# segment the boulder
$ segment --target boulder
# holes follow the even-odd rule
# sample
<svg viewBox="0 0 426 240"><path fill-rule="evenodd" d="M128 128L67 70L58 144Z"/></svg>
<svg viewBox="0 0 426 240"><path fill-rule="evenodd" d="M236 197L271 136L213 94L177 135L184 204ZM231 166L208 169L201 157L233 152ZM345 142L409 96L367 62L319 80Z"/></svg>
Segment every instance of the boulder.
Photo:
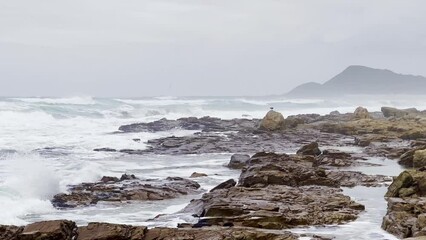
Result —
<svg viewBox="0 0 426 240"><path fill-rule="evenodd" d="M193 172L190 177L191 178L196 178L209 176L207 174L203 173Z"/></svg>
<svg viewBox="0 0 426 240"><path fill-rule="evenodd" d="M367 119L371 118L367 109L363 107L358 107L354 112L354 119Z"/></svg>
<svg viewBox="0 0 426 240"><path fill-rule="evenodd" d="M245 166L246 166L248 161L250 160L250 156L246 154L233 154L231 157L231 159L228 165L229 168L236 169L241 169Z"/></svg>
<svg viewBox="0 0 426 240"><path fill-rule="evenodd" d="M142 226L138 227L134 227L132 226L119 224L101 223L93 222L95 223L90 223L86 226L78 228L78 236L77 240L138 240L142 239L147 231L147 228Z"/></svg>
<svg viewBox="0 0 426 240"><path fill-rule="evenodd" d="M273 110L270 110L262 120L260 123L260 129L272 131L283 129L285 125L285 120L282 114Z"/></svg>
<svg viewBox="0 0 426 240"><path fill-rule="evenodd" d="M420 167L425 167L426 165L426 149L422 150L417 150L414 152L413 159L413 167L417 168Z"/></svg>
<svg viewBox="0 0 426 240"><path fill-rule="evenodd" d="M383 107L382 106L381 111L386 118L391 117L399 118L404 117L410 115L415 115L420 113L416 108L400 109L395 108L391 107Z"/></svg>
<svg viewBox="0 0 426 240"><path fill-rule="evenodd" d="M302 146L297 152L297 154L304 155L311 155L316 156L321 154L321 150L320 150L317 142L312 142L312 143Z"/></svg>
<svg viewBox="0 0 426 240"><path fill-rule="evenodd" d="M33 223L25 226L20 236L19 240L73 240L77 234L77 227L75 223L71 221L65 220L56 220L52 221L45 221Z"/></svg>

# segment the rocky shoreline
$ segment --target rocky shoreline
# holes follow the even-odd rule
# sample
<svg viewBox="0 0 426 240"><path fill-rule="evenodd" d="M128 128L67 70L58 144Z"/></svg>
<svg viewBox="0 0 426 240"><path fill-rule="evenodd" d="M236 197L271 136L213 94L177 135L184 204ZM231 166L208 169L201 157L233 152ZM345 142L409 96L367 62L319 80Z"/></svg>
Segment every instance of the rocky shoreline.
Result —
<svg viewBox="0 0 426 240"><path fill-rule="evenodd" d="M62 220L33 223L24 227L0 226L0 239L10 240L21 239L212 239L297 239L302 236L290 232L291 228L300 227L344 224L355 220L366 208L342 193L341 187L365 186L369 187L390 186L386 197L388 204L388 212L383 220L382 228L399 238L426 236L426 178L426 113L411 109L398 109L383 107L381 113L369 113L367 109L360 107L353 113L343 114L334 112L324 116L310 114L285 117L272 110L262 119L242 119L224 120L210 117L169 120L163 119L149 123L139 123L121 126L116 134L165 131L178 128L199 131L193 135L180 137L172 136L148 141L147 149L113 149L106 146L95 151L118 152L132 154L166 154L234 153L228 167L242 170L238 180L230 179L206 193L199 199L194 199L181 211L194 216L194 223L182 223L176 228L151 228L103 223L91 223L87 226L77 226L74 222ZM124 174L121 178L104 176L99 182L70 186L69 192L56 195L51 202L55 207L64 209L92 205L105 201L122 203L132 201L152 201L174 198L189 194L200 193L200 185L194 180L172 177L163 180L153 179L143 179L138 176ZM394 179L387 175L370 175L347 169L356 166L374 166L368 159L383 156L393 159L405 167L412 168ZM361 152L350 153L340 149L357 146ZM309 239L328 239L324 237L310 235ZM295 154L284 154L289 149L294 150ZM201 172L191 177L204 176Z"/></svg>

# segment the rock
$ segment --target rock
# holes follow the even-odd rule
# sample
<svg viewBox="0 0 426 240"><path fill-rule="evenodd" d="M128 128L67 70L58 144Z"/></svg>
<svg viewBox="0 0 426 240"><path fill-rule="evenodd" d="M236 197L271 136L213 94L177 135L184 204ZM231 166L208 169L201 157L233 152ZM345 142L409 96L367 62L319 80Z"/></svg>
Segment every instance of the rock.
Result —
<svg viewBox="0 0 426 240"><path fill-rule="evenodd" d="M304 155L312 155L316 156L321 154L321 150L318 147L318 143L316 142L312 142L312 143L302 146L297 152L297 154Z"/></svg>
<svg viewBox="0 0 426 240"><path fill-rule="evenodd" d="M236 185L237 184L235 180L234 179L230 179L218 185L209 191L211 192L222 189L227 189L232 187Z"/></svg>
<svg viewBox="0 0 426 240"><path fill-rule="evenodd" d="M294 240L298 239L297 235L291 233L286 231L280 231L280 233L270 233L262 231L256 229L236 228L229 228L211 227L206 228L196 229L185 228L181 229L167 228L155 228L148 230L144 240L164 240L183 239L206 240L249 240L253 239L262 240Z"/></svg>
<svg viewBox="0 0 426 240"><path fill-rule="evenodd" d="M409 188L413 186L415 181L412 175L412 172L408 171L403 171L399 176L395 178L391 185L390 185L386 194L385 193L385 197L398 197L399 195L399 191L404 188Z"/></svg>
<svg viewBox="0 0 426 240"><path fill-rule="evenodd" d="M104 176L101 178L101 182L107 183L108 182L118 182L119 180L119 178L115 177L108 176Z"/></svg>
<svg viewBox="0 0 426 240"><path fill-rule="evenodd" d="M400 238L413 237L426 235L426 168L423 167L417 170L407 170L402 172L399 176L395 178L393 182L389 187L385 197L387 197L388 205L387 213L383 219L382 228L392 234Z"/></svg>
<svg viewBox="0 0 426 240"><path fill-rule="evenodd" d="M332 111L328 114L330 115L332 115L336 116L340 115L340 112L336 110Z"/></svg>
<svg viewBox="0 0 426 240"><path fill-rule="evenodd" d="M426 166L426 149L424 150L417 150L414 152L413 159L413 167L419 168L417 167L422 167Z"/></svg>
<svg viewBox="0 0 426 240"><path fill-rule="evenodd" d="M138 179L135 175L131 174L124 174L120 177L120 181L130 180L134 180Z"/></svg>
<svg viewBox="0 0 426 240"><path fill-rule="evenodd" d="M169 177L164 180L152 179L139 179L132 175L124 174L117 182L117 178L109 177L104 177L102 181L94 183L84 183L77 185L70 186L70 194L59 194L55 195L52 201L53 205L58 208L71 208L79 206L86 206L96 204L101 201L118 202L136 201L159 200L175 198L184 195L197 193L200 186L197 182L177 177Z"/></svg>
<svg viewBox="0 0 426 240"><path fill-rule="evenodd" d="M208 174L195 172L191 174L190 178L196 178L209 176L207 175Z"/></svg>
<svg viewBox="0 0 426 240"><path fill-rule="evenodd" d="M79 227L78 231L79 231L77 240L138 240L143 239L146 232L147 232L147 228L143 226L135 227L127 225L117 224L104 223L100 223L94 222L96 223L90 223L84 227Z"/></svg>
<svg viewBox="0 0 426 240"><path fill-rule="evenodd" d="M10 226L4 225L0 225L0 239L5 240L18 240L19 238L20 233L22 232L24 227Z"/></svg>
<svg viewBox="0 0 426 240"><path fill-rule="evenodd" d="M282 114L273 110L270 110L262 120L260 124L260 129L262 129L272 131L279 130L283 129L285 124L285 120Z"/></svg>
<svg viewBox="0 0 426 240"><path fill-rule="evenodd" d="M382 107L381 110L383 114L386 118L392 117L399 118L404 117L410 115L415 115L420 113L417 109L413 108L405 109L400 109L389 107Z"/></svg>
<svg viewBox="0 0 426 240"><path fill-rule="evenodd" d="M271 185L303 186L310 185L316 185L338 187L339 183L327 177L324 171L313 167L313 162L303 162L284 154L281 155L277 154L255 154L250 161L250 165L242 170L239 181L239 185L245 187L265 187Z"/></svg>
<svg viewBox="0 0 426 240"><path fill-rule="evenodd" d="M337 182L343 187L353 187L357 186L376 187L382 186L388 184L392 181L392 178L388 176L380 175L368 175L360 172L350 171L328 171L327 173L327 177Z"/></svg>
<svg viewBox="0 0 426 240"><path fill-rule="evenodd" d="M97 148L95 149L94 150L94 151L101 152L115 152L118 150L111 148Z"/></svg>
<svg viewBox="0 0 426 240"><path fill-rule="evenodd" d="M208 193L203 195L202 200L203 206L198 214L205 217L199 221L204 225L217 225L222 226L230 221L236 226L251 227L269 229L281 229L302 226L307 226L329 224L338 224L354 220L365 207L350 200L350 198L340 193L341 189L316 186L293 187L281 185L270 185L262 188L234 187L227 189L223 189Z"/></svg>
<svg viewBox="0 0 426 240"><path fill-rule="evenodd" d="M355 137L354 142L355 145L362 147L366 147L370 145L371 143L372 142L368 139L366 139Z"/></svg>
<svg viewBox="0 0 426 240"><path fill-rule="evenodd" d="M71 221L65 220L55 220L53 221L45 221L33 223L25 226L21 234L19 239L22 240L73 240L76 235L77 227L75 223Z"/></svg>
<svg viewBox="0 0 426 240"><path fill-rule="evenodd" d="M236 169L242 169L245 165L246 167L247 162L250 160L250 156L246 154L233 154L231 157L231 159L228 165L229 168Z"/></svg>
<svg viewBox="0 0 426 240"><path fill-rule="evenodd" d="M362 107L358 107L354 112L354 118L357 119L367 119L371 118L367 109Z"/></svg>

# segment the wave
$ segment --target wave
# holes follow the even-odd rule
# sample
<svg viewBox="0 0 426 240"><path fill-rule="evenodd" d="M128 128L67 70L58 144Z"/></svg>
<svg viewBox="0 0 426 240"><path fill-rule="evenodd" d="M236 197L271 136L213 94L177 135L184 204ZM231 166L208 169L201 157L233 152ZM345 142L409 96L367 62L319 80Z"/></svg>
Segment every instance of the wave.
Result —
<svg viewBox="0 0 426 240"><path fill-rule="evenodd" d="M30 98L11 98L11 99L23 102L34 103L56 104L60 104L81 105L93 105L97 103L97 102L93 97L87 96L75 96L77 97L63 98L36 98L38 97Z"/></svg>

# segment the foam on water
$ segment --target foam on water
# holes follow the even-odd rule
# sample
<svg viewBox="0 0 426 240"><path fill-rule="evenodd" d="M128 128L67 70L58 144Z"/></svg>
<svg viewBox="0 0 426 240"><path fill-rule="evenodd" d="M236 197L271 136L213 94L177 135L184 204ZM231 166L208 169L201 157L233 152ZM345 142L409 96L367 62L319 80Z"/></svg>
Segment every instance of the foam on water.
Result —
<svg viewBox="0 0 426 240"><path fill-rule="evenodd" d="M279 97L252 98L248 97L189 97L185 98L167 97L136 99L102 99L87 97L57 98L14 98L0 99L0 170L0 224L15 224L20 225L30 222L53 219L70 219L82 224L92 221L104 221L154 226L175 226L177 222L193 220L191 216L175 215L161 221L147 221L158 214L175 212L199 195L157 202L122 204L100 204L96 206L69 210L57 210L52 207L49 201L54 194L67 191L67 185L96 181L104 175L119 176L124 173L131 173L143 178L165 178L171 176L187 177L193 172L207 173L208 177L196 179L201 185L203 189L207 190L230 178L237 178L240 173L223 167L230 159L230 154L209 154L178 156L135 156L118 153L94 152L94 148L108 147L118 149L128 148L135 149L144 149L148 140L172 135L179 136L192 134L195 132L177 129L165 132L149 133L114 134L120 125L158 120L162 118L175 119L183 117L196 117L211 116L225 119L238 118L262 118L271 105L286 116L304 113L326 114L335 110L342 112L353 112L356 107L361 105L366 107L371 111L378 111L382 105L401 107L416 107L420 109L426 109L424 98L416 97L366 98L357 96L336 101L315 99L304 100ZM379 226L377 218L363 217L356 223L339 227L337 232L327 229L323 230L342 236L353 236L360 232L369 224L373 224L377 230ZM382 200L376 201L381 192L373 196L361 189L344 190L367 205L385 204ZM374 172L387 171L393 173L401 169L391 167L386 168L356 169ZM132 141L137 137L141 142Z"/></svg>

